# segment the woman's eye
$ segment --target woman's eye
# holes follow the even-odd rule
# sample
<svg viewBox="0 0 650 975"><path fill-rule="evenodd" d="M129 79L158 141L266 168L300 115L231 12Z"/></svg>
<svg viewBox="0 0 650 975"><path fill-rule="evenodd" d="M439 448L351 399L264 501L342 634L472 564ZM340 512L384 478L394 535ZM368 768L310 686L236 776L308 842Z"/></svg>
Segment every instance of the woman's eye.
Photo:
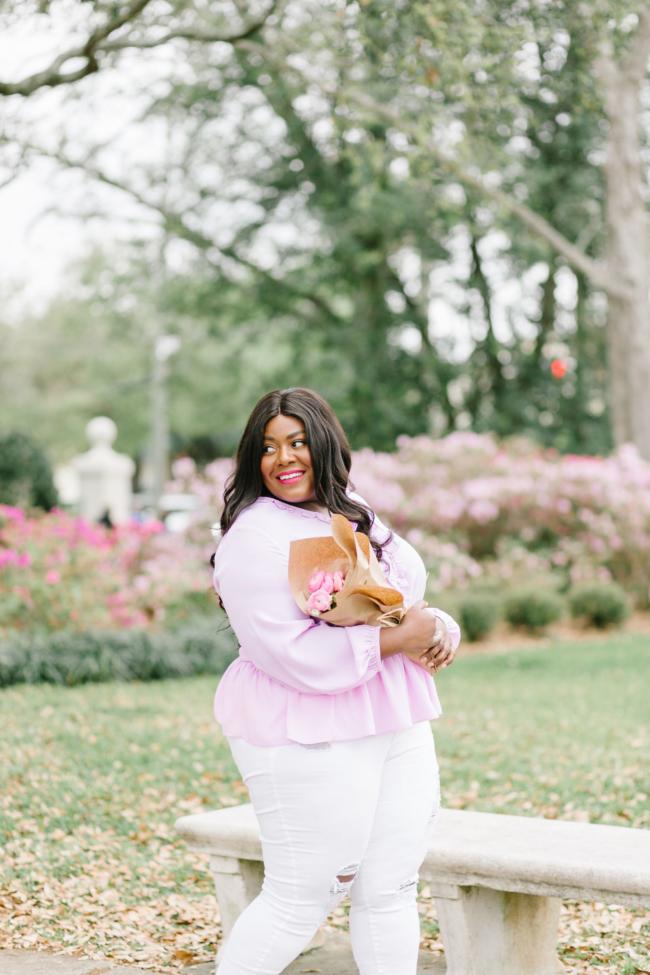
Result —
<svg viewBox="0 0 650 975"><path fill-rule="evenodd" d="M297 446L305 446L307 441L303 440L295 440L292 444L292 446L296 447Z"/></svg>

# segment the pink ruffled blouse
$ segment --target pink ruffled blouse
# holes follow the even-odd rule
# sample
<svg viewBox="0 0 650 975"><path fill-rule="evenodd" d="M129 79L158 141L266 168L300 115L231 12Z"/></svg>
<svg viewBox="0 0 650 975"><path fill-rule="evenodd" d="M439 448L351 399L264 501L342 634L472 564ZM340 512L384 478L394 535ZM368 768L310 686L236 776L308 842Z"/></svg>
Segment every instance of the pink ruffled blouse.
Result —
<svg viewBox="0 0 650 975"><path fill-rule="evenodd" d="M240 737L253 744L268 746L298 742L308 744L352 739L399 730L418 722L439 717L441 710L433 678L401 653L380 659L380 628L370 626L334 627L303 614L294 601L287 581L290 541L331 534L330 516L294 506L263 496L240 514L219 545L215 560L214 582L240 644L239 657L228 667L216 691L215 714L228 737ZM393 587L402 592L407 606L423 597L426 576L423 561L409 543L395 535L384 551L384 571ZM449 628L455 647L460 641L460 630L454 619L436 609ZM388 532L376 517L373 533L381 541Z"/></svg>

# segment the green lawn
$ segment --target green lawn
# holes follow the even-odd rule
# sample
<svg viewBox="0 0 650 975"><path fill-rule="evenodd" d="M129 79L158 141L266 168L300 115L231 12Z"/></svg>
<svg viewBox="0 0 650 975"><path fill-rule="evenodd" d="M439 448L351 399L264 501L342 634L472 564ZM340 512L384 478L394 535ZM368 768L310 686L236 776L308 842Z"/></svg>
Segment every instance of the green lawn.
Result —
<svg viewBox="0 0 650 975"><path fill-rule="evenodd" d="M453 807L647 827L650 818L650 637L614 633L605 641L564 643L501 655L462 658L437 678L445 716L434 725L442 775L444 803Z"/></svg>
<svg viewBox="0 0 650 975"><path fill-rule="evenodd" d="M153 968L211 956L216 938L216 907L202 858L186 853L173 834L173 819L188 812L245 801L245 791L211 714L215 677L137 684L87 685L68 689L46 685L13 687L0 692L0 927L4 944L26 947L65 946L100 958L107 955ZM650 820L650 695L650 638L614 632L607 641L564 643L497 656L463 656L437 679L445 714L434 726L446 806L647 827ZM565 945L575 971L624 972L648 967L643 945L650 930L650 913L610 912L598 923L575 907Z"/></svg>

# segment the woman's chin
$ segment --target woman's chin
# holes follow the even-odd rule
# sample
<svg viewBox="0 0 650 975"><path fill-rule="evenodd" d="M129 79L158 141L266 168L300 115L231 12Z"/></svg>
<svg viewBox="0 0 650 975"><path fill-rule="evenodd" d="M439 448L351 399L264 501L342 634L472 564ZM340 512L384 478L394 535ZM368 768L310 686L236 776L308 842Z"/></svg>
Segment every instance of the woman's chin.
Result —
<svg viewBox="0 0 650 975"><path fill-rule="evenodd" d="M302 490L298 484L294 488L276 489L272 491L273 496L286 503L295 504L300 504L316 500L314 492Z"/></svg>

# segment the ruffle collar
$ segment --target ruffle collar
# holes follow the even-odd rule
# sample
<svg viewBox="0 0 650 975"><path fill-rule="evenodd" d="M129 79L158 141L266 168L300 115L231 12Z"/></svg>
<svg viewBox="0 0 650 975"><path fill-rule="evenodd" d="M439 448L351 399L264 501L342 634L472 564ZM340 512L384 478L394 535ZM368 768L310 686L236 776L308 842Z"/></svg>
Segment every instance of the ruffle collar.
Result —
<svg viewBox="0 0 650 975"><path fill-rule="evenodd" d="M256 499L255 504L262 503L269 503L273 504L282 510L290 511L298 514L303 517L315 519L328 524L330 523L331 517L329 513L326 514L302 508L296 505L292 505L274 497L262 495Z"/></svg>

